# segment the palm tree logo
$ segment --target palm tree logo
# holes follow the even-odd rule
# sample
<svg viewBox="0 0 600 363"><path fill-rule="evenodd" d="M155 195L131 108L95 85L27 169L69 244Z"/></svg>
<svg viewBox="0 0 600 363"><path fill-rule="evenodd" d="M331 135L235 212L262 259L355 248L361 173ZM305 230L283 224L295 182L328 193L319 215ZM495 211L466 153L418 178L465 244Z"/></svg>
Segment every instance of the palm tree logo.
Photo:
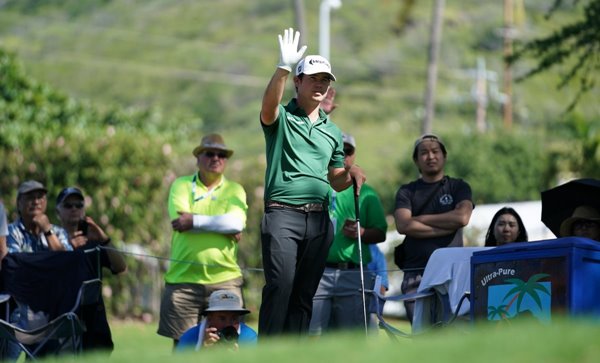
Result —
<svg viewBox="0 0 600 363"><path fill-rule="evenodd" d="M542 279L550 276L549 274L541 273L532 276L526 281L516 278L507 279L504 282L512 284L514 286L504 295L503 302L510 298L507 304L503 304L496 306L488 306L488 320L496 320L497 317L500 320L511 319L523 312L531 310L527 308L522 310L524 298L528 296L534 301L540 310L543 310L542 302L540 294L544 293L551 297L551 294L548 288L539 282ZM516 302L516 313L512 316L508 316L512 305Z"/></svg>
<svg viewBox="0 0 600 363"><path fill-rule="evenodd" d="M505 305L493 306L488 306L488 320L495 320L493 319L497 317L500 319L507 319L508 313L507 305L503 304Z"/></svg>

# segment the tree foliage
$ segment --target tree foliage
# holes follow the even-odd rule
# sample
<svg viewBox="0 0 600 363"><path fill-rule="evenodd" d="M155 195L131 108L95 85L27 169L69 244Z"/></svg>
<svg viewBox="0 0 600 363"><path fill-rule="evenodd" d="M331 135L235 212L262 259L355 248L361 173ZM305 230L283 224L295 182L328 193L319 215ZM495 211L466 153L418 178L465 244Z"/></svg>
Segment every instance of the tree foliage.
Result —
<svg viewBox="0 0 600 363"><path fill-rule="evenodd" d="M160 134L146 131L139 126L147 115L143 113L108 112L103 114L90 106L75 100L27 77L13 56L0 49L0 161L0 189L12 219L16 218L16 189L23 180L34 179L43 182L49 191L48 215L54 220L55 197L61 188L72 185L81 187L88 197L88 212L109 234L118 248L131 243L140 245L155 253L163 253L166 249L165 209L156 207L165 203L167 186L174 173L170 170L169 150L170 146ZM131 285L147 282L147 274L135 274L139 262L132 259L128 261L131 273L121 277L120 290L112 296L120 297L110 303L119 307L118 313L129 313L125 299ZM113 288L120 288L114 283Z"/></svg>
<svg viewBox="0 0 600 363"><path fill-rule="evenodd" d="M113 292L107 302L113 313L122 316L138 316L146 311L155 312L162 285L162 273L166 267L165 258L169 256L171 229L166 210L167 195L171 183L179 173L194 173L193 163L187 168L184 161L192 158L189 149L182 157L175 154L176 146L193 136L185 126L169 129L156 125L165 125L160 115L147 110L129 110L114 108L102 112L92 105L75 100L27 76L15 56L0 49L0 161L0 190L11 219L16 218L16 189L23 180L34 179L43 182L49 190L48 216L55 221L55 197L63 187L73 185L82 188L87 197L87 211L111 237L116 247L128 251L128 274L107 278ZM245 270L246 283L261 283L262 276L255 268L260 266L258 229L263 207L262 192L264 165L258 158L246 162L235 158L230 161L227 173L230 179L241 182L247 191L249 208L247 227L240 243L239 261ZM248 305L255 307L260 296L249 296Z"/></svg>
<svg viewBox="0 0 600 363"><path fill-rule="evenodd" d="M567 107L567 111L571 111L579 101L581 97L595 87L600 67L600 10L600 0L590 0L584 7L583 17L578 20L559 29L550 35L530 41L520 45L508 61L512 63L522 59L529 58L536 60L537 65L522 76L517 80L523 80L540 73L549 71L552 67L565 66L568 70L561 78L557 88L561 89L571 82L579 82L579 90ZM563 4L564 0L555 0L547 18ZM574 0L575 5L580 1Z"/></svg>

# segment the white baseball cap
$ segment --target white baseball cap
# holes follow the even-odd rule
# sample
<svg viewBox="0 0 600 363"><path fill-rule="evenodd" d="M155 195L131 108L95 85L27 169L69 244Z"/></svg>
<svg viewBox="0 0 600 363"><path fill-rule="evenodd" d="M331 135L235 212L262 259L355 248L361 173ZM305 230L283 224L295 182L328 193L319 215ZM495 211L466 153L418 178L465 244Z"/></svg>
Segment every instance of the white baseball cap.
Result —
<svg viewBox="0 0 600 363"><path fill-rule="evenodd" d="M329 61L325 58L319 55L308 55L297 64L296 69L296 76L303 74L310 75L320 73L327 73L331 77L333 81L336 81L336 77L334 75L331 71L331 66Z"/></svg>
<svg viewBox="0 0 600 363"><path fill-rule="evenodd" d="M227 290L217 290L212 293L209 298L209 304L208 308L203 311L203 316L210 312L220 311L224 311L239 312L241 315L250 313L250 311L242 307L241 298L235 293L231 291Z"/></svg>

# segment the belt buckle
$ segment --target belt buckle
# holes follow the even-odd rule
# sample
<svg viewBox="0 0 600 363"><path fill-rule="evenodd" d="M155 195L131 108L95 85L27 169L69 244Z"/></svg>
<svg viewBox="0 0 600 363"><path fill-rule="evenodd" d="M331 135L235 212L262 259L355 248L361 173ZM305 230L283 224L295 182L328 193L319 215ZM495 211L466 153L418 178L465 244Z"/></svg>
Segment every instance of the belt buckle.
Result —
<svg viewBox="0 0 600 363"><path fill-rule="evenodd" d="M338 264L339 269L349 269L349 263L347 262L342 262Z"/></svg>
<svg viewBox="0 0 600 363"><path fill-rule="evenodd" d="M308 203L302 206L304 211L307 212L319 212L323 211L323 206L317 203Z"/></svg>

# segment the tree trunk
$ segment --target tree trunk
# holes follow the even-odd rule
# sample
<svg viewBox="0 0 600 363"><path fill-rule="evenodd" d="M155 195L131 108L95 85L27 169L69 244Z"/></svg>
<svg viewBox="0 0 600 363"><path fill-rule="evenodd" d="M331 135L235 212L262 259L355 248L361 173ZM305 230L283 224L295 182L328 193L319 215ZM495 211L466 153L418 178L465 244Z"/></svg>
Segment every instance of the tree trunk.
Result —
<svg viewBox="0 0 600 363"><path fill-rule="evenodd" d="M435 110L435 95L437 76L437 65L439 54L439 49L441 41L441 36L443 16L445 1L443 0L436 0L433 8L431 24L428 57L427 78L427 82L425 94L425 113L422 126L422 134L431 133Z"/></svg>
<svg viewBox="0 0 600 363"><path fill-rule="evenodd" d="M504 59L503 92L506 96L503 106L503 114L504 126L509 131L512 127L512 72L511 64L506 59L511 56L513 52L512 41L514 34L513 4L512 0L504 0L504 35L503 53Z"/></svg>
<svg viewBox="0 0 600 363"><path fill-rule="evenodd" d="M293 0L294 11L296 28L300 33L300 40L299 45L307 44L306 40L308 37L306 26L304 6L304 0Z"/></svg>

